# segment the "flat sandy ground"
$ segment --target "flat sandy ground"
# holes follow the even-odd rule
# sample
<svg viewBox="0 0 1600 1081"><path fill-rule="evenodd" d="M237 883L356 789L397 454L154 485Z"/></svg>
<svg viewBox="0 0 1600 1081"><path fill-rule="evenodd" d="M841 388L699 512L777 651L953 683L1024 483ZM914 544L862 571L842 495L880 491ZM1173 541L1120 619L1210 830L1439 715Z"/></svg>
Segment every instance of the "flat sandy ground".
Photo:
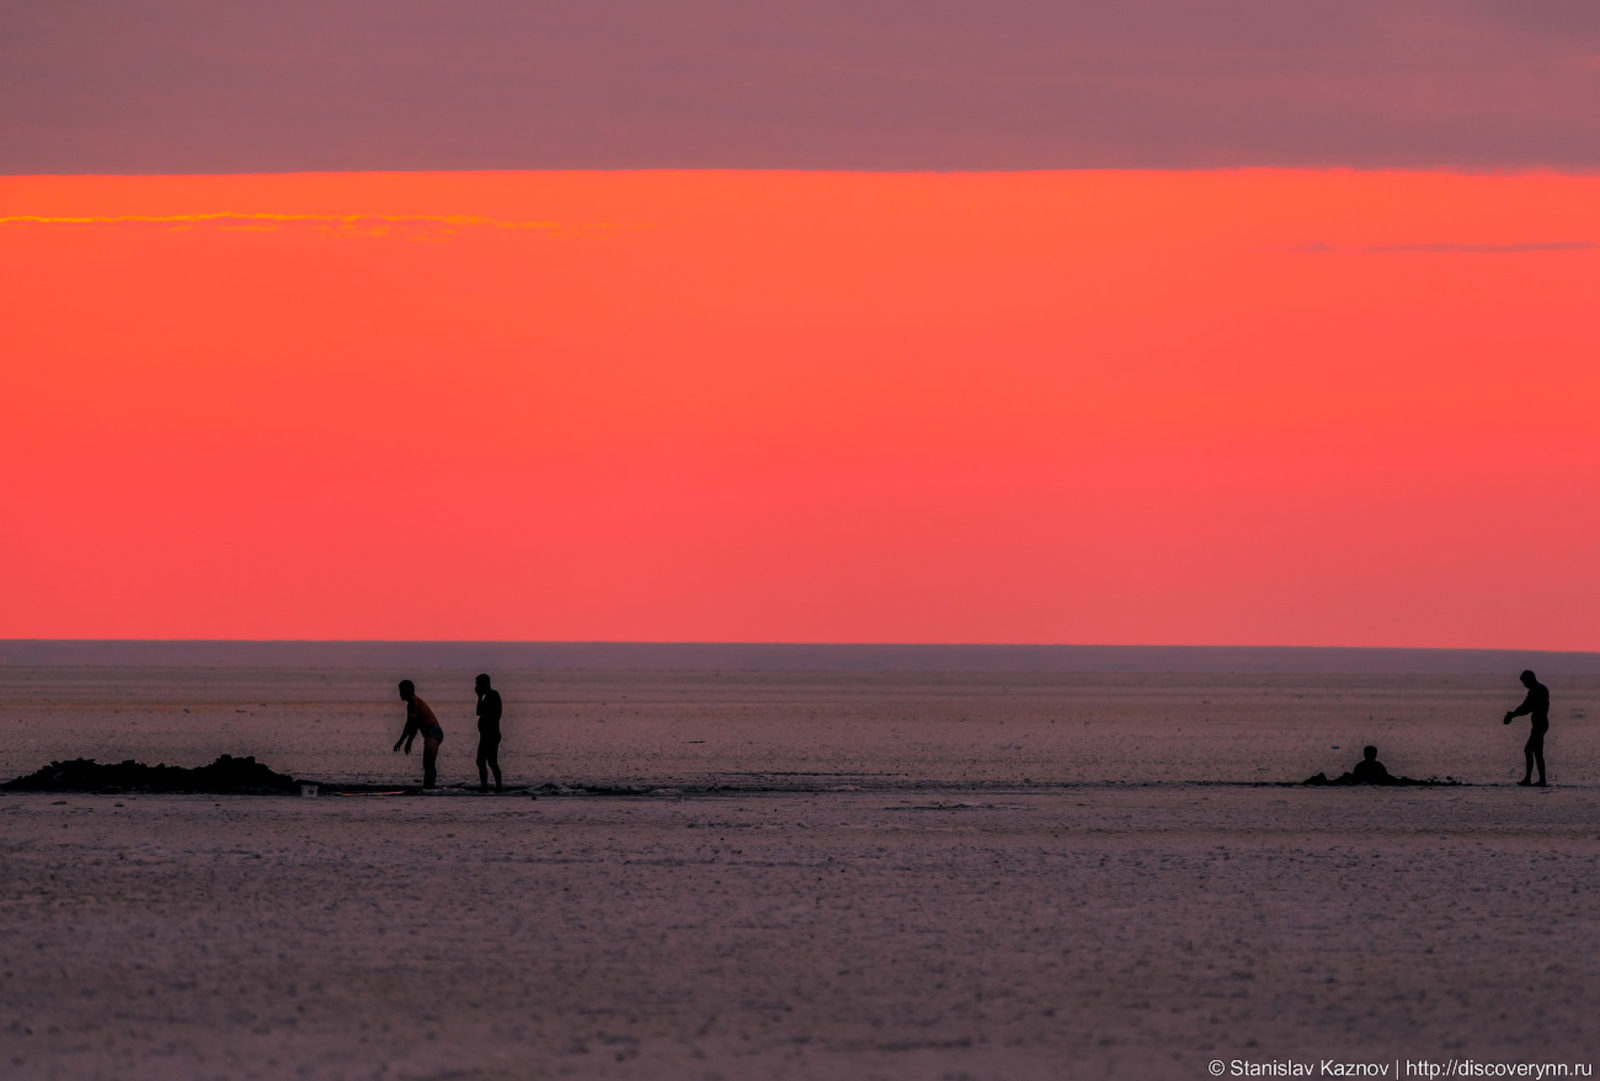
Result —
<svg viewBox="0 0 1600 1081"><path fill-rule="evenodd" d="M531 671L495 671L506 700L506 781L546 795L259 798L0 795L0 1078L906 1078L1202 1078L1211 1060L1594 1062L1600 1055L1600 724L1600 678L1552 678L1551 790L1515 789L1526 727L1498 723L1520 695L1514 671L1457 676ZM420 762L391 752L402 719L393 680L413 676L447 728L440 776L453 787L472 780L472 670L42 667L0 666L0 777L76 755L200 766L220 753L251 754L297 777L415 786ZM1466 787L1418 790L1321 790L1269 785L1349 768L1367 741L1395 773L1462 777ZM550 795L599 788L649 790L650 796Z"/></svg>
<svg viewBox="0 0 1600 1081"><path fill-rule="evenodd" d="M1514 671L1487 676L1329 676L1224 674L606 671L496 671L505 702L503 761L508 782L522 784L813 787L824 784L891 786L1214 781L1297 781L1322 770L1334 775L1358 761L1362 744L1375 742L1390 770L1409 777L1452 776L1477 784L1508 783L1520 776L1528 721L1504 728L1499 718L1523 696ZM475 782L472 670L0 667L0 779L29 773L54 759L77 757L197 766L224 754L253 754L279 771L322 780L417 784L420 762L391 752L404 718L394 680L412 676L446 729L439 774L444 784ZM1549 752L1553 781L1565 785L1600 785L1600 676L1550 679L1553 699Z"/></svg>
<svg viewBox="0 0 1600 1081"><path fill-rule="evenodd" d="M996 1078L1205 1077L1210 1059L1592 1061L1600 1057L1600 793L1589 787L1360 791L1162 783L1028 789L978 788L627 798L497 796L258 798L0 795L0 1074L13 1078Z"/></svg>

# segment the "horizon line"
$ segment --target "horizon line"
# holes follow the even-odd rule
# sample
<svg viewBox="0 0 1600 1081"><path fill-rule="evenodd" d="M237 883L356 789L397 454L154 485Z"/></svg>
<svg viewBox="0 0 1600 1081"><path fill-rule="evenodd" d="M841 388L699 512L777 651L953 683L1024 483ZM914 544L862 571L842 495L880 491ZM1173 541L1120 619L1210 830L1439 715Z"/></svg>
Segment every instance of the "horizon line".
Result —
<svg viewBox="0 0 1600 1081"><path fill-rule="evenodd" d="M1485 165L1437 163L1422 165L1362 165L1346 163L1309 164L1149 165L1074 165L997 168L968 167L886 168L836 166L543 166L409 169L401 168L243 170L238 171L76 172L0 172L0 179L73 179L309 177L324 176L450 176L538 174L671 174L748 173L826 175L944 176L1036 175L1061 173L1226 174L1278 172L1372 174L1437 174L1458 176L1519 177L1535 176L1600 177L1600 162L1582 166L1546 164Z"/></svg>
<svg viewBox="0 0 1600 1081"><path fill-rule="evenodd" d="M834 640L598 639L350 638L129 638L3 637L0 645L192 645L463 645L729 647L777 648L1008 649L1103 649L1294 650L1420 652L1537 653L1600 657L1600 649L1575 649L1503 646L1400 646L1392 645L1212 643L1040 642L943 641L933 642Z"/></svg>

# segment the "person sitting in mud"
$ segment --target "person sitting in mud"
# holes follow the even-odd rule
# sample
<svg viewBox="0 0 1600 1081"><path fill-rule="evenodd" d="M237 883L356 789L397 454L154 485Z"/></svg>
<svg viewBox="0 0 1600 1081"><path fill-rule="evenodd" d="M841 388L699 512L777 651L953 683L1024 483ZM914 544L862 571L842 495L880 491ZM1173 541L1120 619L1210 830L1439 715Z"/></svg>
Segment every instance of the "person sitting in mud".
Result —
<svg viewBox="0 0 1600 1081"><path fill-rule="evenodd" d="M416 695L413 682L407 679L399 682L399 697L407 703L405 726L393 749L398 752L404 747L405 754L411 754L414 739L421 733L424 743L423 761L424 773L424 789L436 788L436 764L438 752L443 739L442 727L426 702Z"/></svg>
<svg viewBox="0 0 1600 1081"><path fill-rule="evenodd" d="M1374 784L1388 784L1395 780L1377 758L1376 746L1369 745L1363 748L1363 759L1355 765L1349 773L1345 775L1351 778L1351 783Z"/></svg>
<svg viewBox="0 0 1600 1081"><path fill-rule="evenodd" d="M1349 771L1330 781L1322 772L1309 779L1304 783L1318 785L1387 785L1428 783L1414 781L1408 778L1399 778L1392 776L1377 758L1376 746L1368 745L1363 750L1363 759Z"/></svg>

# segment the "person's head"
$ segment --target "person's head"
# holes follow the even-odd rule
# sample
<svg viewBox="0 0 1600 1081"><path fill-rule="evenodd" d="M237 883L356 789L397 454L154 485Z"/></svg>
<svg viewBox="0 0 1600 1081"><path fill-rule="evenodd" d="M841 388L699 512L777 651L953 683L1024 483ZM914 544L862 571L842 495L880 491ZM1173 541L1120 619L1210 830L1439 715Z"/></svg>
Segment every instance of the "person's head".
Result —
<svg viewBox="0 0 1600 1081"><path fill-rule="evenodd" d="M1531 688L1536 681L1535 673L1531 670L1524 670L1519 677L1521 682L1526 686Z"/></svg>
<svg viewBox="0 0 1600 1081"><path fill-rule="evenodd" d="M1377 752L1376 747L1371 744L1363 748L1363 755L1365 760L1370 761L1375 761Z"/></svg>
<svg viewBox="0 0 1600 1081"><path fill-rule="evenodd" d="M398 685L400 699L408 701L414 696L415 689L413 682L409 680L401 680Z"/></svg>
<svg viewBox="0 0 1600 1081"><path fill-rule="evenodd" d="M476 693L481 694L490 689L491 683L489 675L480 673L475 678L475 689Z"/></svg>

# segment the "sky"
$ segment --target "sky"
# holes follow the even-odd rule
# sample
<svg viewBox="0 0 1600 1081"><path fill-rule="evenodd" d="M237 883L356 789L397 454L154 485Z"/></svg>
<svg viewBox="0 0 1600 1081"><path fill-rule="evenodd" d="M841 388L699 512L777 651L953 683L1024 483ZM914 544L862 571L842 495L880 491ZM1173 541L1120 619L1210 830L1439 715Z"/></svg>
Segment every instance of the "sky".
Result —
<svg viewBox="0 0 1600 1081"><path fill-rule="evenodd" d="M0 295L7 297L0 436L0 637L982 642L1402 646L1596 650L1600 484L1594 296L1600 295L1600 18L1592 4L1528 3L727 4L45 4L24 0L0 10Z"/></svg>
<svg viewBox="0 0 1600 1081"><path fill-rule="evenodd" d="M0 434L18 519L0 537L0 560L15 573L0 617L9 636L1108 642L1588 647L1600 573L1589 554L1600 519L1593 302L1600 255L1600 178L1277 171L908 175L726 171L0 179L0 264L15 355L0 392L22 404Z"/></svg>
<svg viewBox="0 0 1600 1081"><path fill-rule="evenodd" d="M7 0L0 12L0 173L150 173L621 168L927 170L1292 167L1593 169L1600 161L1600 7L1591 0L811 0L282 0L242 4L204 0Z"/></svg>

